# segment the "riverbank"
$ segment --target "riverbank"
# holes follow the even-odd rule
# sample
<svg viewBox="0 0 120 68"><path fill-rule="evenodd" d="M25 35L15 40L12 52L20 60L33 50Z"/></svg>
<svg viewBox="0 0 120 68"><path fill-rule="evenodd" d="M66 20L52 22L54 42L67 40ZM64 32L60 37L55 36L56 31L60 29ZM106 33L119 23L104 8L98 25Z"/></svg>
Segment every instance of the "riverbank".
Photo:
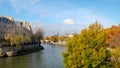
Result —
<svg viewBox="0 0 120 68"><path fill-rule="evenodd" d="M17 53L18 55L16 56L28 54L34 52L39 51L44 49L44 47L40 45L39 46L32 48L19 50Z"/></svg>
<svg viewBox="0 0 120 68"><path fill-rule="evenodd" d="M52 42L53 45L66 45L66 42Z"/></svg>
<svg viewBox="0 0 120 68"><path fill-rule="evenodd" d="M9 46L4 47L0 47L0 57L4 57L17 56L26 54L38 51L44 49L42 45L36 44L30 44L22 46L16 47L18 46L13 47Z"/></svg>

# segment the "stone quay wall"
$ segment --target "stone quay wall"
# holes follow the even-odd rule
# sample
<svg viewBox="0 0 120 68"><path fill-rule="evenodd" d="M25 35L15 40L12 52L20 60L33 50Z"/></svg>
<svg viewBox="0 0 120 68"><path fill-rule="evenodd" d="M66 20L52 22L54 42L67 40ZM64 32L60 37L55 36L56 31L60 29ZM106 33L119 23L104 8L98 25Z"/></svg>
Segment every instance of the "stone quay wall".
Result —
<svg viewBox="0 0 120 68"><path fill-rule="evenodd" d="M0 57L11 56L20 55L18 54L25 53L25 51L31 51L29 50L35 51L33 50L39 49L39 50L44 48L40 45L36 44L32 45L24 45L24 47L20 46L11 47L11 46L4 47L0 47ZM20 53L17 52L21 51L20 52ZM22 53L22 51L23 51L23 52ZM10 55L9 56L9 54L10 54Z"/></svg>

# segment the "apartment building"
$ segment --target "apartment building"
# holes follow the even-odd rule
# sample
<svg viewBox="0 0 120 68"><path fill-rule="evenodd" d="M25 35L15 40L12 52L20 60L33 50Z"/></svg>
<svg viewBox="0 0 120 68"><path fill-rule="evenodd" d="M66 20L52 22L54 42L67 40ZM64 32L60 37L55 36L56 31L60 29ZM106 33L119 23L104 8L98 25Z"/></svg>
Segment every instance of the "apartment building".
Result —
<svg viewBox="0 0 120 68"><path fill-rule="evenodd" d="M31 38L32 32L31 26L30 26L28 22L24 21L14 21L14 18L11 16L8 17L0 16L0 39L5 39L5 35L8 34L18 35L27 36L30 38Z"/></svg>

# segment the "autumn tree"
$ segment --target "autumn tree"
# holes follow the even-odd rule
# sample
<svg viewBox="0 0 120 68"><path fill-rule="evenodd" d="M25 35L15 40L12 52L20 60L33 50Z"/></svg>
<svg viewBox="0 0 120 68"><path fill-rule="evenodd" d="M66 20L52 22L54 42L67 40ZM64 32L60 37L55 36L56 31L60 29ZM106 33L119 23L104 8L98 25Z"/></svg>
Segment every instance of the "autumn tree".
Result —
<svg viewBox="0 0 120 68"><path fill-rule="evenodd" d="M16 35L10 34L6 34L5 39L5 40L9 40L11 46L16 45L16 46L20 46L21 43L26 42L29 40L27 37L23 37L22 35Z"/></svg>
<svg viewBox="0 0 120 68"><path fill-rule="evenodd" d="M106 41L110 52L110 66L114 68L120 68L120 64L119 66L120 62L120 52L119 54L120 50L120 26L113 26L111 27L106 29L107 33L107 37Z"/></svg>
<svg viewBox="0 0 120 68"><path fill-rule="evenodd" d="M98 24L98 22L94 23L96 24L91 24L87 29L83 29L80 34L77 35L76 33L73 38L70 40L68 42L66 46L66 50L67 48L66 52L63 52L63 56L64 58L63 62L65 67L68 68L94 68L98 67L99 68L104 68L102 67L106 68L106 62L108 55L107 56L106 44L105 39L106 41L106 35L107 35L105 31L104 30L102 25Z"/></svg>
<svg viewBox="0 0 120 68"><path fill-rule="evenodd" d="M51 37L48 36L44 37L44 40L50 40L50 38Z"/></svg>
<svg viewBox="0 0 120 68"><path fill-rule="evenodd" d="M40 45L41 44L40 40L43 39L44 35L44 30L42 28L38 28L38 30L33 34L32 39L33 41L37 41L39 44Z"/></svg>
<svg viewBox="0 0 120 68"><path fill-rule="evenodd" d="M54 42L58 42L58 36L56 35L52 36L51 36L50 40Z"/></svg>
<svg viewBox="0 0 120 68"><path fill-rule="evenodd" d="M106 41L107 43L110 47L114 47L120 45L120 26L112 26L112 27L105 30L108 32Z"/></svg>
<svg viewBox="0 0 120 68"><path fill-rule="evenodd" d="M114 68L120 68L120 46L116 46L114 49L113 48L111 52L110 50L110 60L111 58L110 62L110 66Z"/></svg>

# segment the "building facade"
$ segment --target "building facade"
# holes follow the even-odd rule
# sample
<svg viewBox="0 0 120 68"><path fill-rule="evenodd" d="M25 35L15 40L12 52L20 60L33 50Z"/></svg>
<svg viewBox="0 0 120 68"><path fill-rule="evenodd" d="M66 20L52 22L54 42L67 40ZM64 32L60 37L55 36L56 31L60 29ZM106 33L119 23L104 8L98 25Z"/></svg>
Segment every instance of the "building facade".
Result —
<svg viewBox="0 0 120 68"><path fill-rule="evenodd" d="M7 34L18 35L30 37L28 38L30 39L32 35L32 31L31 27L28 22L24 21L14 21L14 18L12 16L6 17L0 16L0 40L5 39L5 37Z"/></svg>

